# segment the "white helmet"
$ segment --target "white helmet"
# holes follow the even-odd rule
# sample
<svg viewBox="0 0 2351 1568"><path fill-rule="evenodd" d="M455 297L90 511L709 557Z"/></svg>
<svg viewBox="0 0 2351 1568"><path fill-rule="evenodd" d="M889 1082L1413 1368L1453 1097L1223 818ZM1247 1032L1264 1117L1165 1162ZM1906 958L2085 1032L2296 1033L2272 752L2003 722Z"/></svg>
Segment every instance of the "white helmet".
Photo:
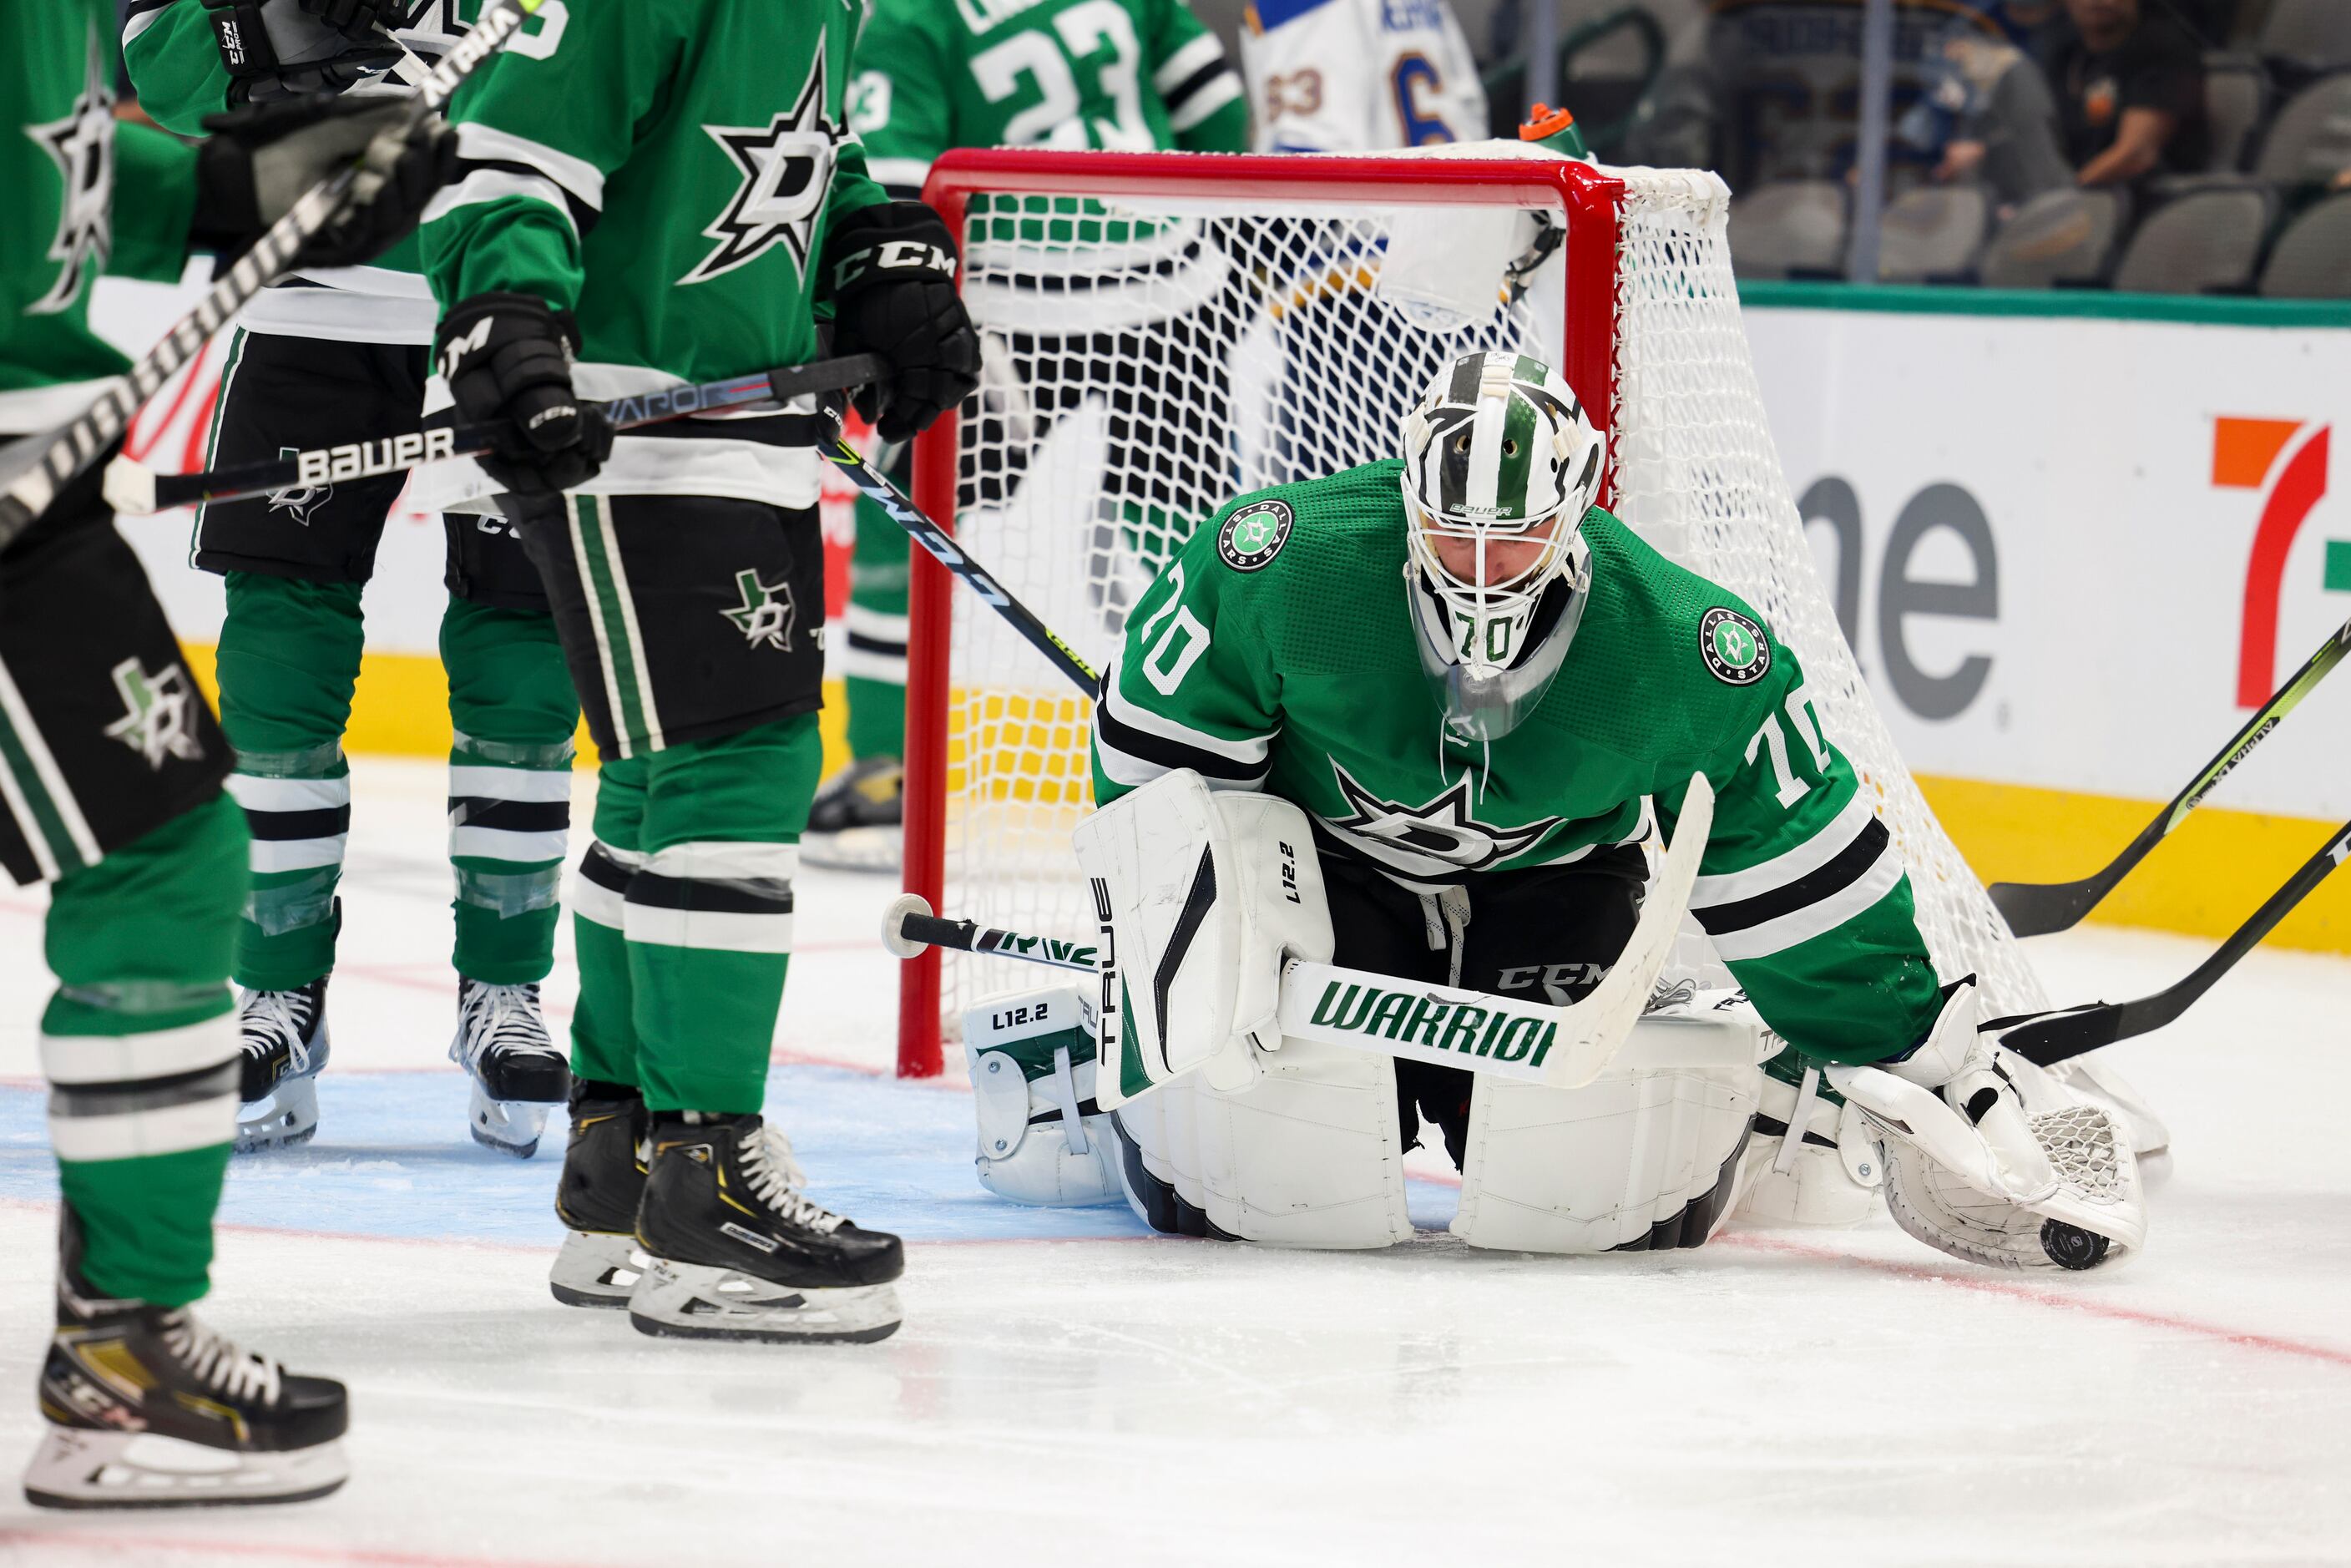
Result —
<svg viewBox="0 0 2351 1568"><path fill-rule="evenodd" d="M1464 735L1491 738L1512 727L1555 672L1573 622L1561 598L1573 592L1578 614L1589 558L1579 528L1600 488L1606 445L1560 375L1538 360L1509 352L1472 352L1458 358L1437 379L1405 421L1402 486L1407 517L1409 568L1425 665L1446 684L1448 719Z"/></svg>

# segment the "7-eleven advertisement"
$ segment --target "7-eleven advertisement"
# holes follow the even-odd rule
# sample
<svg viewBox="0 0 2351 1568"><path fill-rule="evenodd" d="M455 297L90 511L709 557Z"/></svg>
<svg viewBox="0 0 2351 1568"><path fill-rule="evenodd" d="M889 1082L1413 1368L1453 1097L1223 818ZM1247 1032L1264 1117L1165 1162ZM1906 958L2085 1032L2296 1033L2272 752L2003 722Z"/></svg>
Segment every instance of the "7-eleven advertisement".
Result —
<svg viewBox="0 0 2351 1568"><path fill-rule="evenodd" d="M1782 465L1804 514L1823 583L1899 745L1980 873L2030 879L2088 874L2135 831L2351 616L2351 475L2339 470L2334 434L2351 422L2351 331L2136 320L1748 308L1747 327ZM2196 834L2184 832L2124 889L2165 906L2161 923L2197 930L2230 928L2351 812L2351 674L2323 685L2212 791ZM2351 890L2331 888L2340 943L2295 927L2304 945L2351 947Z"/></svg>

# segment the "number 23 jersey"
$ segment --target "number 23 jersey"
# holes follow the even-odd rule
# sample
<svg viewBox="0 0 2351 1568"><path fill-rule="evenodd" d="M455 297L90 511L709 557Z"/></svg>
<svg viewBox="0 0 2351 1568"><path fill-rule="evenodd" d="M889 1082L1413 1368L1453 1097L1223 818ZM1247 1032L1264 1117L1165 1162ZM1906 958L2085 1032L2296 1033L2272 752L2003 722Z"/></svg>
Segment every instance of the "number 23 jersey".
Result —
<svg viewBox="0 0 2351 1568"><path fill-rule="evenodd" d="M1557 675L1522 722L1487 747L1450 737L1415 642L1398 463L1386 461L1239 497L1203 526L1134 607L1094 715L1093 786L1105 802L1176 768L1193 768L1217 787L1270 791L1308 810L1321 852L1359 860L1415 888L1573 862L1594 846L1642 840L1649 809L1669 835L1692 773L1705 773L1719 799L1690 908L1768 1023L1810 1056L1867 1061L1903 1051L1925 1037L1941 1002L1900 853L1872 809L1873 794L1823 732L1796 660L1737 596L1671 562L1596 507L1582 524L1592 555L1591 580Z"/></svg>

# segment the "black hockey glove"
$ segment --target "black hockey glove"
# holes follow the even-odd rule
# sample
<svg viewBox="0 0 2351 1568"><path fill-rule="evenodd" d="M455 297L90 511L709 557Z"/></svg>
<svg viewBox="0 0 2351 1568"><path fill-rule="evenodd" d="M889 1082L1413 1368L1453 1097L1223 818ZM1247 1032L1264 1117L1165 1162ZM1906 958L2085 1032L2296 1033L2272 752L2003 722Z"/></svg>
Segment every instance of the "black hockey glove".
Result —
<svg viewBox="0 0 2351 1568"><path fill-rule="evenodd" d="M406 15L397 0L204 0L230 81L227 102L234 107L318 91L336 92L390 68L402 52L388 31Z"/></svg>
<svg viewBox="0 0 2351 1568"><path fill-rule="evenodd" d="M296 260L309 267L353 266L371 260L413 228L433 193L455 173L456 135L434 116L402 134L410 106L393 98L340 99L313 94L236 110L203 121L211 137L199 148L197 216L190 237L194 247L225 258L239 256L319 181L355 159L362 165L341 213L305 246Z"/></svg>
<svg viewBox="0 0 2351 1568"><path fill-rule="evenodd" d="M938 216L919 202L896 201L860 209L833 230L826 247L824 271L836 308L833 350L838 354L877 351L889 361L893 371L887 382L862 389L854 403L885 442L903 442L956 406L979 384L979 342L954 286L956 254L953 239Z"/></svg>
<svg viewBox="0 0 2351 1568"><path fill-rule="evenodd" d="M447 382L461 421L501 426L493 455L480 458L482 467L511 494L542 496L578 487L595 476L611 451L613 431L601 410L576 398L571 369L580 339L570 312L554 310L532 296L497 291L463 299L444 317L434 338L434 365Z"/></svg>

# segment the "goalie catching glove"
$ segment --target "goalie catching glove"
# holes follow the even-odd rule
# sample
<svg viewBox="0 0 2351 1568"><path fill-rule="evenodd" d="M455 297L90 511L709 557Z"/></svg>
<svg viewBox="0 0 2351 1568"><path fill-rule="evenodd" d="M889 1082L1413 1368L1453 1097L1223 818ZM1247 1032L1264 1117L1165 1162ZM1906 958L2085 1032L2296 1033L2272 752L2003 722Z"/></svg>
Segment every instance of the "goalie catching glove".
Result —
<svg viewBox="0 0 2351 1568"><path fill-rule="evenodd" d="M904 442L957 404L979 384L979 342L955 287L956 247L943 221L922 203L897 201L859 209L836 225L826 245L825 268L836 310L833 353L841 356L868 351L880 353L893 367L888 381L862 389L854 403L884 442Z"/></svg>
<svg viewBox="0 0 2351 1568"><path fill-rule="evenodd" d="M1998 1047L1979 1031L1977 987L1971 976L1952 988L1928 1039L1905 1057L1873 1065L1825 1067L1827 1080L1867 1116L1885 1164L1888 1207L1902 1228L1925 1243L1956 1258L2000 1268L2085 1270L2134 1253L2147 1232L2144 1200L2131 1145L2103 1110L2077 1097L2034 1063Z"/></svg>

